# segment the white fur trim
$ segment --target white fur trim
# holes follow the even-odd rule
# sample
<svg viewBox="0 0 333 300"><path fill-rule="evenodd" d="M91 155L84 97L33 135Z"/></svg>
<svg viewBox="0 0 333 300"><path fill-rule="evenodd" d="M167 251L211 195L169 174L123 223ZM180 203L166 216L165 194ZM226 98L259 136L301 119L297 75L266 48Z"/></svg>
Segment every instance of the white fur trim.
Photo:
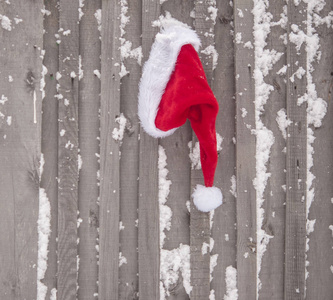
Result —
<svg viewBox="0 0 333 300"><path fill-rule="evenodd" d="M186 25L178 21L177 22L168 20L170 21L163 25L161 32L157 34L148 59L143 68L143 72L139 87L138 114L143 128L148 134L156 138L165 137L171 135L177 128L167 131L162 131L155 127L155 123L158 107L167 84L175 67L178 55L182 46L190 43L198 52L200 45L200 40L195 32Z"/></svg>
<svg viewBox="0 0 333 300"><path fill-rule="evenodd" d="M207 187L198 184L195 189L192 195L194 204L197 208L199 210L203 212L208 212L220 206L222 203L223 198L221 190L216 187Z"/></svg>

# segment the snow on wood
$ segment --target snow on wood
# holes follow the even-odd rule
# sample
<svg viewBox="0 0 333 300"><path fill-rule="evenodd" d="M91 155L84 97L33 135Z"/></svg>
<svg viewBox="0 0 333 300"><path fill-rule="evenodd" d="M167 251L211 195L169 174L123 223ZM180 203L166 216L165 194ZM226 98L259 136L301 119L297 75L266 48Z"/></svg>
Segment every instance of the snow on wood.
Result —
<svg viewBox="0 0 333 300"><path fill-rule="evenodd" d="M82 9L84 6L84 0L79 0L79 9L78 7L79 15L79 22L84 14Z"/></svg>
<svg viewBox="0 0 333 300"><path fill-rule="evenodd" d="M306 32L299 29L296 25L292 27L293 32L290 33L290 39L296 46L299 49L303 42L305 43L307 56L306 57L307 70L306 71L307 84L306 93L299 98L298 103L301 104L305 101L307 102L307 173L307 180L306 184L307 188L306 203L307 228L306 251L309 250L309 234L314 231L314 227L316 220L309 220L309 214L311 205L315 198L315 191L312 185L315 175L312 173L314 149L313 145L315 138L313 127L317 128L321 126L322 120L326 114L327 110L327 102L323 99L318 97L315 84L313 81L312 73L314 70L314 64L320 60L321 56L320 43L320 38L315 28L320 24L324 24L319 21L321 18L319 15L325 5L325 1L307 0L307 23ZM305 273L305 278L309 278L309 273L306 267L311 263L306 260ZM301 70L301 75L305 75L305 70ZM330 19L332 11L327 17Z"/></svg>
<svg viewBox="0 0 333 300"><path fill-rule="evenodd" d="M125 129L126 127L127 120L125 116L121 112L120 116L115 119L115 122L119 124L119 128L114 128L112 132L112 136L114 140L119 141L121 142L123 138Z"/></svg>
<svg viewBox="0 0 333 300"><path fill-rule="evenodd" d="M3 15L0 14L0 19L2 28L8 31L11 31L12 29L12 23L11 21L7 16Z"/></svg>
<svg viewBox="0 0 333 300"><path fill-rule="evenodd" d="M54 287L51 291L50 296L50 300L57 300L57 289L55 288Z"/></svg>
<svg viewBox="0 0 333 300"><path fill-rule="evenodd" d="M119 266L120 268L123 264L127 264L127 260L126 257L123 256L121 251L120 253L119 251Z"/></svg>
<svg viewBox="0 0 333 300"><path fill-rule="evenodd" d="M158 163L159 177L159 199L160 221L160 299L166 299L166 296L170 296L170 291L173 285L178 282L180 273L181 273L183 280L183 285L188 295L192 288L190 282L190 245L180 244L178 248L170 250L163 249L164 242L166 237L165 230L170 230L171 226L172 211L166 204L172 182L166 177L169 171L165 168L167 166L165 149L160 144L159 149ZM206 250L210 247L207 243Z"/></svg>
<svg viewBox="0 0 333 300"><path fill-rule="evenodd" d="M51 228L50 222L51 216L51 209L49 200L46 194L45 189L41 188L39 190L39 206L38 229L38 252L37 275L37 300L45 300L46 295L47 291L47 286L41 282L44 278L47 267L48 253L49 234L50 236Z"/></svg>
<svg viewBox="0 0 333 300"><path fill-rule="evenodd" d="M97 21L98 26L98 30L101 32L102 17L102 13L101 9L97 9L94 15Z"/></svg>
<svg viewBox="0 0 333 300"><path fill-rule="evenodd" d="M231 185L230 190L229 190L232 195L236 198L237 198L237 190L236 183L237 185L236 177L237 176L233 175L230 180L231 181Z"/></svg>
<svg viewBox="0 0 333 300"><path fill-rule="evenodd" d="M183 281L183 285L187 294L190 295L192 288L190 281L191 276L190 261L190 246L181 244L180 243L179 247L171 250L161 249L160 258L160 299L162 300L166 299L166 296L170 296L170 291L172 286L178 282L179 276L181 273Z"/></svg>
<svg viewBox="0 0 333 300"><path fill-rule="evenodd" d="M169 171L166 168L167 165L166 160L167 159L165 151L163 147L159 146L158 166L159 174L159 196L158 194L160 217L160 249L163 249L164 241L166 236L164 230L170 230L171 226L172 211L171 211L170 207L166 205L168 194L169 196L170 188L172 182L166 178Z"/></svg>
<svg viewBox="0 0 333 300"><path fill-rule="evenodd" d="M276 120L278 124L278 126L281 132L284 139L288 138L287 137L287 128L292 122L287 118L287 114L285 109L283 107L282 109L278 111L277 115Z"/></svg>
<svg viewBox="0 0 333 300"><path fill-rule="evenodd" d="M223 300L237 300L238 298L237 279L237 270L232 266L228 266L226 269L225 275L226 287L226 293L224 296Z"/></svg>
<svg viewBox="0 0 333 300"><path fill-rule="evenodd" d="M130 17L127 15L128 11L128 4L127 0L121 0L120 3L121 7L120 22L120 31L121 35L119 39L121 43L120 49L121 55L121 70L119 74L121 78L125 76L130 73L126 70L125 63L124 64L125 59L130 58L136 59L139 65L141 65L142 58L143 56L142 51L142 47L140 46L134 49L132 49L132 42L128 41L124 37L126 33L125 29L126 25L130 22Z"/></svg>
<svg viewBox="0 0 333 300"><path fill-rule="evenodd" d="M212 67L213 71L216 68L218 60L218 53L213 45L210 45L205 48L206 49L201 50L201 54L202 53L206 55L211 55L213 60Z"/></svg>
<svg viewBox="0 0 333 300"><path fill-rule="evenodd" d="M261 119L261 115L264 111L264 106L267 102L270 94L274 87L264 81L264 77L268 75L274 64L280 59L283 54L274 50L265 49L267 36L270 32L271 22L273 15L267 11L268 6L268 2L261 0L254 0L254 7L252 12L254 17L254 27L255 65L254 71L255 87L255 115L256 129L252 132L257 136L256 147L256 177L253 183L256 189L257 207L257 299L259 296L259 291L261 288L260 272L262 259L265 252L271 236L262 229L265 212L263 206L265 200L264 193L267 182L271 174L267 172L267 164L270 154L270 150L275 141L273 132L266 127Z"/></svg>

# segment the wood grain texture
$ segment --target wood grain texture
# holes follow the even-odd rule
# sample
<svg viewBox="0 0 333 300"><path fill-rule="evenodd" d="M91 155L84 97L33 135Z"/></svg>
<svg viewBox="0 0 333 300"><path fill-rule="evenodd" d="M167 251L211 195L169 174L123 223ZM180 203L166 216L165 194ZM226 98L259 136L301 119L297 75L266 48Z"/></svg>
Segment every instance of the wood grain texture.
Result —
<svg viewBox="0 0 333 300"><path fill-rule="evenodd" d="M40 187L45 189L45 192L50 202L51 210L51 232L49 237L48 256L48 265L43 282L48 287L46 299L49 299L51 290L57 287L57 271L58 261L57 252L58 222L58 184L57 180L58 172L58 137L59 133L58 128L58 99L54 96L57 94L56 85L57 85L56 74L59 69L59 47L56 42L57 38L54 35L58 33L59 25L59 11L57 7L57 1L54 0L45 2L45 9L52 13L49 15L44 15L44 27L45 31L43 36L43 40L45 53L43 63L48 71L45 77L45 97L42 102L42 131L41 150L43 154L45 163L43 173L41 178Z"/></svg>
<svg viewBox="0 0 333 300"><path fill-rule="evenodd" d="M138 85L141 75L141 67L137 59L131 58L126 58L123 63L129 73L121 79L121 85L120 89L121 95L120 112L123 113L127 121L123 138L120 149L121 153L120 164L120 220L125 228L119 232L120 248L122 256L126 258L127 263L122 264L119 270L119 299L138 299L139 286L138 269L138 228L137 224L138 216L138 188L139 166L139 142L138 138L139 134L139 124L137 114L137 105ZM132 43L132 50L141 46L142 20L142 5L141 1L128 1L128 9L127 16L131 16L129 22L124 29L125 31L123 38Z"/></svg>
<svg viewBox="0 0 333 300"><path fill-rule="evenodd" d="M99 167L99 150L100 121L99 117L100 101L101 81L94 73L95 70L101 71L101 63L100 59L101 49L100 32L98 29L99 24L95 16L97 10L101 8L101 1L85 1L82 10L83 14L80 21L80 42L79 47L83 76L79 81L79 105L78 109L79 123L79 154L82 160L82 167L79 171L79 183L78 190L79 200L78 204L79 212L78 216L81 220L78 230L79 241L78 248L78 253L80 260L78 278L78 299L91 299L98 290L97 284L98 278L98 263L96 247L97 244L99 223L99 209L98 205L99 189L98 175Z"/></svg>
<svg viewBox="0 0 333 300"><path fill-rule="evenodd" d="M332 271L331 266L333 266L333 240L332 229L328 229L333 223L333 205L332 201L333 189L332 181L333 171L333 157L332 153L333 145L332 137L333 119L332 95L333 91L333 58L332 54L333 42L333 27L329 28L324 24L315 28L319 37L320 51L322 52L321 59L312 63L314 70L312 73L312 78L317 92L317 96L327 102L327 113L320 128L311 128L314 132L315 140L313 144L314 149L313 160L314 165L311 170L315 177L312 185L315 194L314 199L309 211L308 220L315 220L314 232L308 234L309 242L309 248L307 252L307 260L310 265L306 267L309 275L306 281L306 299L333 299ZM332 1L326 1L326 5L319 15L323 18L327 16L333 9L333 5Z"/></svg>
<svg viewBox="0 0 333 300"><path fill-rule="evenodd" d="M237 279L239 299L255 299L257 286L256 279L256 192L253 185L253 180L256 175L256 141L255 137L250 130L255 128L255 108L254 104L255 96L255 88L253 75L254 65L254 50L243 47L243 45L235 43L235 65L236 87L236 169L237 195ZM253 17L251 12L253 7L253 3L249 1L238 0L234 2L234 11L235 35L240 32L244 41L250 41L253 45ZM247 112L246 118L242 118L242 109L245 108ZM242 19L238 13L238 9L242 10L244 16Z"/></svg>
<svg viewBox="0 0 333 300"><path fill-rule="evenodd" d="M190 224L190 238L191 284L193 288L191 292L191 298L195 300L208 299L210 292L210 257L209 253L202 255L202 249L203 243L210 244L210 226L209 213L202 213L195 208L192 201L191 205ZM205 35L205 33L214 33L214 26L213 21L209 16L208 8L210 4L208 1L195 1L195 29L201 41L202 47L200 48L199 55L209 84L211 85L213 73L213 55L202 54L202 50L215 43L212 35ZM203 184L203 179L202 170L195 170L191 170L191 194L198 183ZM193 134L192 141L192 148L197 141L197 137Z"/></svg>
<svg viewBox="0 0 333 300"><path fill-rule="evenodd" d="M285 202L286 194L282 187L286 184L286 156L285 152L286 142L276 120L278 113L282 108L285 113L286 105L286 74L276 74L281 68L287 64L287 60L286 55L282 55L278 62L275 63L264 81L275 89L271 91L268 101L265 105L265 111L261 116L261 120L266 128L273 133L275 141L270 150L270 158L267 163L267 170L271 175L267 182L263 197L264 199L263 207L265 212L262 228L266 233L273 237L269 241L268 245L261 262L261 270L259 276L262 285L259 294L259 299L283 299L284 287L284 249L285 227ZM280 37L286 33L286 28L282 28L279 25L271 26L271 31L266 40L267 45L264 49L275 50L280 53L286 53L286 46ZM280 19L285 5L285 1L273 1L266 10L274 16L272 21L277 23Z"/></svg>
<svg viewBox="0 0 333 300"><path fill-rule="evenodd" d="M236 103L234 97L235 93L234 60L234 53L233 36L229 33L232 29L233 13L233 9L227 1L217 1L217 7L218 11L217 16L216 23L214 27L215 39L215 48L219 55L216 68L213 74L212 89L217 99L220 108L216 123L216 127L217 133L223 137L222 148L219 154L219 160L215 175L215 185L221 189L223 194L223 205L219 208L215 210L211 232L211 236L214 240L214 247L210 255L218 254L217 263L212 274L211 288L214 292L216 299L222 299L226 293L225 271L227 267L231 265L235 267L236 255L236 246L237 234L235 225L236 221L236 196L232 192L232 176L235 180L236 171L235 170L236 147L233 141L235 137L236 125L235 119L236 107Z"/></svg>
<svg viewBox="0 0 333 300"><path fill-rule="evenodd" d="M163 249L170 250L178 248L181 244L186 245L190 245L190 215L185 203L191 199L191 192L189 188L190 184L190 173L191 166L189 156L189 148L188 144L192 139L192 130L188 121L185 125L180 128L172 135L167 138L160 140L160 144L165 150L167 158L167 164L166 168L169 172L167 178L172 182L169 195L167 199L166 205L170 207L172 211L171 226L169 231L165 230L166 237ZM194 8L194 1L172 0L163 3L162 8L162 14L169 12L173 17L182 22L187 24L193 28L193 18L190 17L190 13ZM183 284L183 280L180 269L177 282L169 288L170 296L167 296L166 299L189 299Z"/></svg>
<svg viewBox="0 0 333 300"><path fill-rule="evenodd" d="M59 127L58 150L58 256L57 297L62 300L73 299L76 297L77 289L77 223L78 201L78 81L79 59L79 22L78 2L69 2L64 0L60 2L59 24L60 28L59 33L59 71L62 77L58 81L59 85L58 92L60 96L59 103ZM64 34L67 30L70 30L69 34Z"/></svg>
<svg viewBox="0 0 333 300"><path fill-rule="evenodd" d="M30 4L25 1L17 1L13 3L0 2L0 13L3 21L5 15L11 22L8 28L1 22L0 31L1 40L0 59L1 70L0 77L0 95L1 99L0 110L0 164L1 168L0 177L0 254L0 298L6 300L27 298L36 299L37 261L38 238L37 233L39 183L39 170L41 130L41 100L40 83L42 67L41 50L43 46L43 39L42 35L43 23L42 17L39 11L42 7L42 1L35 1L35 10L30 10ZM22 20L18 25L13 19L18 16L18 11Z"/></svg>
<svg viewBox="0 0 333 300"><path fill-rule="evenodd" d="M285 299L304 299L305 275L305 252L306 230L306 191L307 169L307 127L306 104L298 105L296 100L306 92L306 77L300 79L296 77L294 83L289 78L296 72L299 67L306 69L306 56L304 44L298 52L293 43L289 41L287 48L287 61L288 65L287 76L287 115L289 120L293 122L287 129L287 157L286 168L287 172L286 183L286 222L285 253ZM291 31L291 25L296 24L301 30L305 30L306 26L304 22L306 19L306 6L303 2L297 6L292 2L288 2L288 35Z"/></svg>
<svg viewBox="0 0 333 300"><path fill-rule="evenodd" d="M139 230L138 234L139 266L139 288L140 298L145 299L159 299L159 217L158 194L158 172L157 168L158 156L158 141L147 135L140 127L139 169ZM154 1L143 0L142 5L142 49L145 62L148 58L151 46L158 29L151 26L151 22L159 17L160 11L160 5L158 1Z"/></svg>
<svg viewBox="0 0 333 300"><path fill-rule="evenodd" d="M102 36L101 57L102 61L101 72L101 120L100 177L100 204L99 269L99 298L103 300L118 299L119 261L119 196L120 192L119 187L119 144L112 137L112 130L117 127L116 119L119 115L120 111L120 78L119 73L120 69L119 65L114 65L120 62L119 40L120 34L120 22L119 18L120 12L120 7L117 1L102 1Z"/></svg>

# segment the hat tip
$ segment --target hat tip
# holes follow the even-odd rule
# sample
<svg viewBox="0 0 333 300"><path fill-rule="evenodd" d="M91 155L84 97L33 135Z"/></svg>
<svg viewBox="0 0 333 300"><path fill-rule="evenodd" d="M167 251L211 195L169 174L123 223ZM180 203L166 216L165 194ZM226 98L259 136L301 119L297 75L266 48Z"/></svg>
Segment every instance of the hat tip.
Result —
<svg viewBox="0 0 333 300"><path fill-rule="evenodd" d="M222 193L220 189L216 187L206 187L202 185L198 184L195 189L192 195L193 200L194 204L198 210L204 212L208 212L213 210L220 206L222 203L223 197Z"/></svg>

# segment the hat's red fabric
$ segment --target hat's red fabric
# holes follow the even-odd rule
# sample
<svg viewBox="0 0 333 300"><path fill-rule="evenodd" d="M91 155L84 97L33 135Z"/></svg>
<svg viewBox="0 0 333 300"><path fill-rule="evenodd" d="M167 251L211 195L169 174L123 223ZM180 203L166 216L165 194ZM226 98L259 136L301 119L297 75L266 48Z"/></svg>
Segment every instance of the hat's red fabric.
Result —
<svg viewBox="0 0 333 300"><path fill-rule="evenodd" d="M166 87L159 106L155 121L156 128L165 131L182 126L189 118L192 127L198 138L200 146L200 155L205 184L208 187L213 187L214 175L218 158L217 156L215 122L219 107L218 103L209 86L199 57L192 45L188 44L182 47L176 61L175 68Z"/></svg>

